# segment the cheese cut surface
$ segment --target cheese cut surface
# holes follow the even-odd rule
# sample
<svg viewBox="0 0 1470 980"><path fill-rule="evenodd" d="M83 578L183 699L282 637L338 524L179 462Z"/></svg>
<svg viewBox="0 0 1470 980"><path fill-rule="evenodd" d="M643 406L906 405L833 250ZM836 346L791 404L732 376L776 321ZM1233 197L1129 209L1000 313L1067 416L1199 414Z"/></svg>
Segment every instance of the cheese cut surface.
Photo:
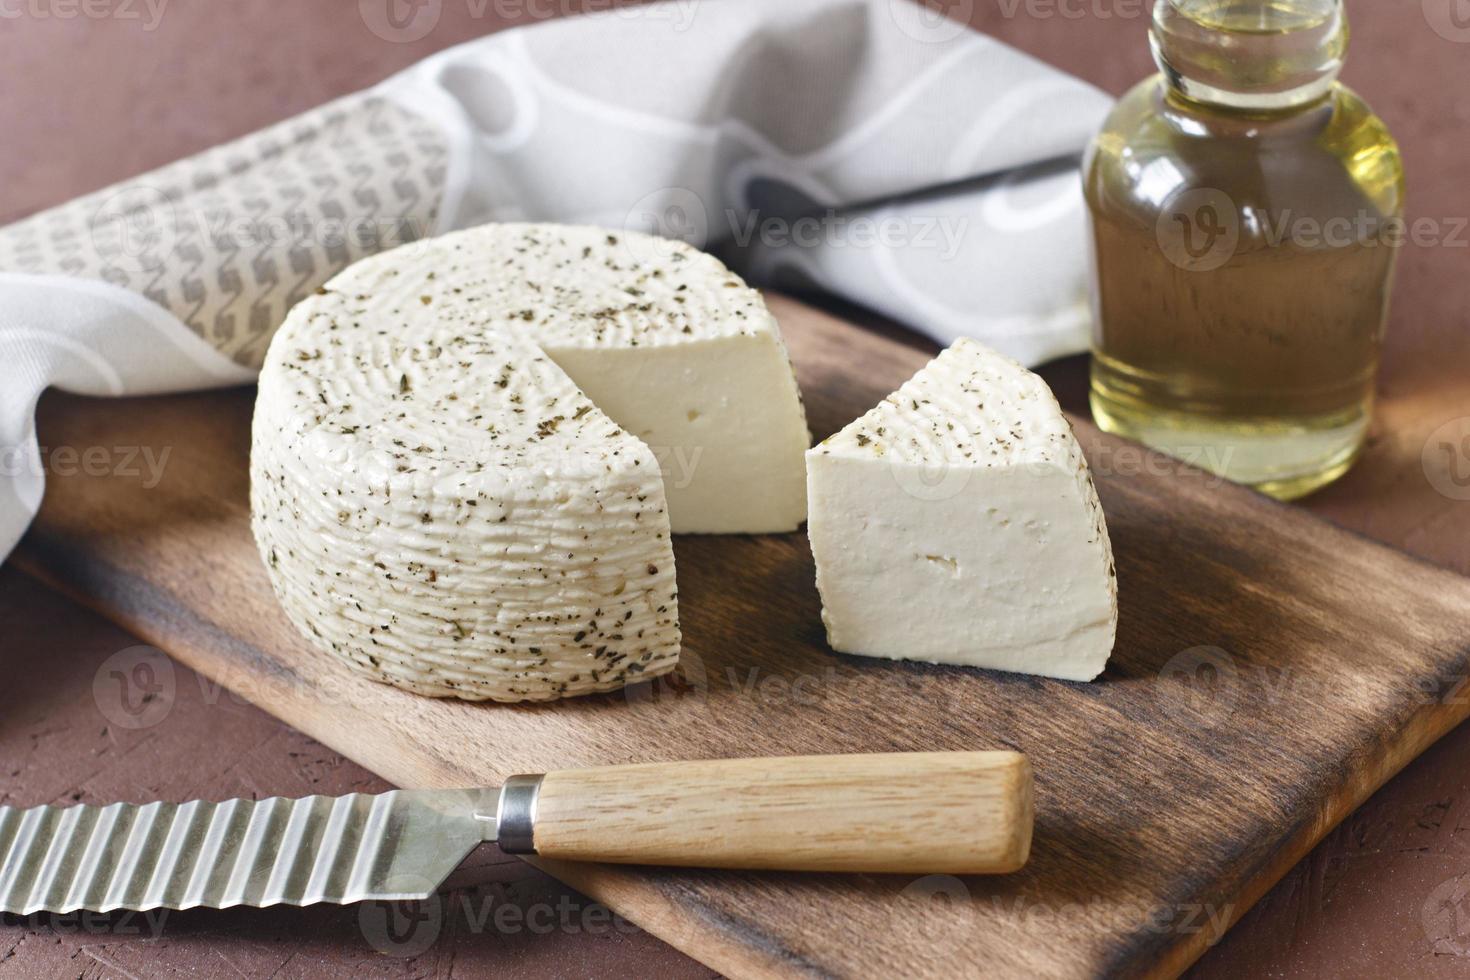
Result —
<svg viewBox="0 0 1470 980"><path fill-rule="evenodd" d="M1116 584L1110 542L1089 471L1069 424L1044 381L1020 365L970 340L960 340L880 405L807 453L811 540L829 643L838 652L972 666L1089 681L1102 672L1112 649L1116 624Z"/></svg>
<svg viewBox="0 0 1470 980"><path fill-rule="evenodd" d="M793 531L805 517L805 419L784 346L762 299L713 258L682 244L588 227L490 225L402 247L353 265L295 308L274 339L260 379L252 446L252 523L259 547L287 615L317 644L382 680L428 695L509 701L538 700L608 690L673 669L680 644L671 531Z"/></svg>

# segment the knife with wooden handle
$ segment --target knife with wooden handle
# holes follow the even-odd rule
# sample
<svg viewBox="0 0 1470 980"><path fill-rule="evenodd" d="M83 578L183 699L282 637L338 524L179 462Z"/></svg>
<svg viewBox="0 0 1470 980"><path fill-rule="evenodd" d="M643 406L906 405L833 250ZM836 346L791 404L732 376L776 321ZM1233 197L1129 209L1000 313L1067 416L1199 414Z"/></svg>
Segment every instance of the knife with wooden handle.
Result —
<svg viewBox="0 0 1470 980"><path fill-rule="evenodd" d="M496 840L505 852L568 860L727 868L923 874L1005 873L1020 869L1028 857L1033 821L1031 770L1024 755L995 751L821 756L640 764L513 777L499 790L403 790L377 795L168 804L0 808L0 911L16 914L314 904L427 898L478 843Z"/></svg>

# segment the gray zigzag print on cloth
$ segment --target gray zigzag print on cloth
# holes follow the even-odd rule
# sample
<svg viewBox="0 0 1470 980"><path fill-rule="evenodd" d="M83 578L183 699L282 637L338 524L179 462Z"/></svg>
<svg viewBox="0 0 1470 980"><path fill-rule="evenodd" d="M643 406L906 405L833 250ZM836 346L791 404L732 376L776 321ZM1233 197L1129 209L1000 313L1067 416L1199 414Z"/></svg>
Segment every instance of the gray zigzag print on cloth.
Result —
<svg viewBox="0 0 1470 980"><path fill-rule="evenodd" d="M432 234L441 201L447 149L438 128L380 97L358 93L249 136L49 210L0 230L0 270L98 278L140 293L167 309L218 350L245 367L259 367L271 336L291 306L358 258Z"/></svg>

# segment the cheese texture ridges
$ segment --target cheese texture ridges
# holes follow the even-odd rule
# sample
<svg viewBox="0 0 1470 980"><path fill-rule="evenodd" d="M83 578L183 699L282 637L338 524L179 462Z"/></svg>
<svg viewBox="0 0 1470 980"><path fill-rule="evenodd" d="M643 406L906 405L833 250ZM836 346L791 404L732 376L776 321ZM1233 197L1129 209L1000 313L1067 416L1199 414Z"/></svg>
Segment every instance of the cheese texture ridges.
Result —
<svg viewBox="0 0 1470 980"><path fill-rule="evenodd" d="M1068 421L1044 382L1024 367L970 340L960 340L872 410L808 453L809 532L830 646L840 652L1023 672L1071 680L1091 680L1103 671L1112 649L1117 621L1116 584L1110 541L1088 467Z"/></svg>
<svg viewBox="0 0 1470 980"><path fill-rule="evenodd" d="M492 224L408 245L356 263L295 307L274 339L262 372L253 429L251 467L252 526L276 592L291 620L316 644L376 678L428 695L507 701L542 700L611 689L674 669L681 643L671 533L793 531L805 517L804 453L810 437L780 333L760 297L715 259L681 243L590 227Z"/></svg>

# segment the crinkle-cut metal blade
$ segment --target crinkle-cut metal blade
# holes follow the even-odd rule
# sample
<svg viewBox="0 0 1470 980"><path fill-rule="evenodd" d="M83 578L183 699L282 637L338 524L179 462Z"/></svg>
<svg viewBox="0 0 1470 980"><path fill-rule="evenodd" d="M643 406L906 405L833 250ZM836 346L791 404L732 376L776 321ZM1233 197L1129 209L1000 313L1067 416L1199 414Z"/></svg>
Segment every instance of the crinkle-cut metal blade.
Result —
<svg viewBox="0 0 1470 980"><path fill-rule="evenodd" d="M328 797L127 805L18 808L0 806L0 911L21 915L50 912L215 908L416 899L428 897L479 842L496 839L497 790L436 790Z"/></svg>

